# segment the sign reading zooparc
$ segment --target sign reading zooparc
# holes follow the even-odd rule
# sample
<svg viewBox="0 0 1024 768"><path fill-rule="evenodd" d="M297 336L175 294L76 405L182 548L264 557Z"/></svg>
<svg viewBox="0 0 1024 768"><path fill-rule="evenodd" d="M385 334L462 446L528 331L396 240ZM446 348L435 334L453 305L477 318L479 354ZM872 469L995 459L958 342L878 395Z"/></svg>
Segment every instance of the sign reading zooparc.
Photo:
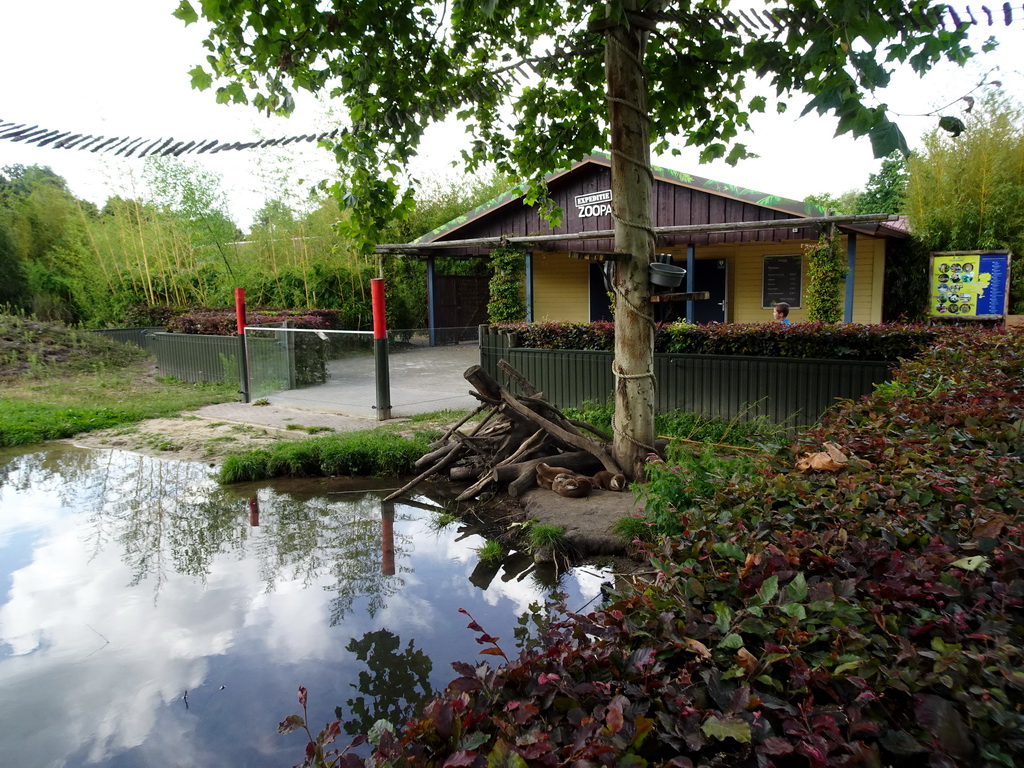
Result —
<svg viewBox="0 0 1024 768"><path fill-rule="evenodd" d="M953 252L932 252L930 260L930 282L929 315L934 318L1001 318L1008 312L1009 284L1011 254L1006 251L957 251Z"/></svg>
<svg viewBox="0 0 1024 768"><path fill-rule="evenodd" d="M575 203L578 210L578 218L587 218L611 214L611 207L612 195L611 190L605 190L603 191L587 194L579 195L575 197Z"/></svg>

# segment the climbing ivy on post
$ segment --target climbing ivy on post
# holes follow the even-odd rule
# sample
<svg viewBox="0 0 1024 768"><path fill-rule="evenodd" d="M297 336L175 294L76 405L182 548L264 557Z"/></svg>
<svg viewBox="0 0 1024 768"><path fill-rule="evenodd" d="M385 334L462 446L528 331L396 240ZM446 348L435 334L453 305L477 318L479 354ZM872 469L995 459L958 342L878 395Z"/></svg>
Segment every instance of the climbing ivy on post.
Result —
<svg viewBox="0 0 1024 768"><path fill-rule="evenodd" d="M523 281L525 274L525 256L520 250L511 245L503 243L494 249L491 254L491 264L492 274L489 285L488 319L490 323L523 322L526 318L526 310Z"/></svg>
<svg viewBox="0 0 1024 768"><path fill-rule="evenodd" d="M821 236L816 244L805 248L808 261L808 285L806 293L807 314L810 321L837 322L842 319L842 297L848 268L842 246L842 238L833 232Z"/></svg>

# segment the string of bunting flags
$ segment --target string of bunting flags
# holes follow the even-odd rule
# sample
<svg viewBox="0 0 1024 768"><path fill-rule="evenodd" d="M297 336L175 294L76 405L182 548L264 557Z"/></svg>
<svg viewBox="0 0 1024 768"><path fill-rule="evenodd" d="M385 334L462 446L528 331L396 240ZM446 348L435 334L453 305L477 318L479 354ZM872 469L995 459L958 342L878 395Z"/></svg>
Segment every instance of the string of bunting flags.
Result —
<svg viewBox="0 0 1024 768"><path fill-rule="evenodd" d="M73 149L126 157L174 156L254 149L287 145L298 142L316 142L330 140L339 136L340 129L322 133L244 142L224 142L217 140L177 141L173 138L159 138L155 140L144 138L98 136L70 131L52 130L36 125L17 124L0 119L0 139L56 149Z"/></svg>

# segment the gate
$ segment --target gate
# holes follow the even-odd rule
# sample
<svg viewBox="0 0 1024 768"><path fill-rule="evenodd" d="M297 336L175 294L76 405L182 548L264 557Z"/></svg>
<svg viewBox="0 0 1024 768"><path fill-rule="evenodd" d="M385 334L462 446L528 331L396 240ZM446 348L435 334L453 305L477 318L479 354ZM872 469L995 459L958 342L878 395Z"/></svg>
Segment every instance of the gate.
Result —
<svg viewBox="0 0 1024 768"><path fill-rule="evenodd" d="M434 279L434 300L433 315L434 341L439 344L450 344L477 339L479 325L487 323L487 306L489 299L489 278L485 276L466 276L462 275L448 276L436 275Z"/></svg>

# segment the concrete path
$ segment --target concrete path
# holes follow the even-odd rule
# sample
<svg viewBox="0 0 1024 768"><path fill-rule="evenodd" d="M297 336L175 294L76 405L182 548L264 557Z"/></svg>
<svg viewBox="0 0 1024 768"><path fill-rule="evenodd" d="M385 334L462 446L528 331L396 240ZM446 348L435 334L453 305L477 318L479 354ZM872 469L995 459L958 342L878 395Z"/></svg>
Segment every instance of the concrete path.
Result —
<svg viewBox="0 0 1024 768"><path fill-rule="evenodd" d="M373 356L360 356L329 363L330 378L325 384L277 393L256 401L264 404L224 403L200 408L196 414L212 419L280 428L295 425L332 427L336 432L370 428L379 423L376 407L377 395ZM444 410L473 410L480 402L468 394L472 387L463 377L464 370L479 363L479 347L474 341L455 345L419 347L392 353L389 360L392 419L406 418L418 414Z"/></svg>

